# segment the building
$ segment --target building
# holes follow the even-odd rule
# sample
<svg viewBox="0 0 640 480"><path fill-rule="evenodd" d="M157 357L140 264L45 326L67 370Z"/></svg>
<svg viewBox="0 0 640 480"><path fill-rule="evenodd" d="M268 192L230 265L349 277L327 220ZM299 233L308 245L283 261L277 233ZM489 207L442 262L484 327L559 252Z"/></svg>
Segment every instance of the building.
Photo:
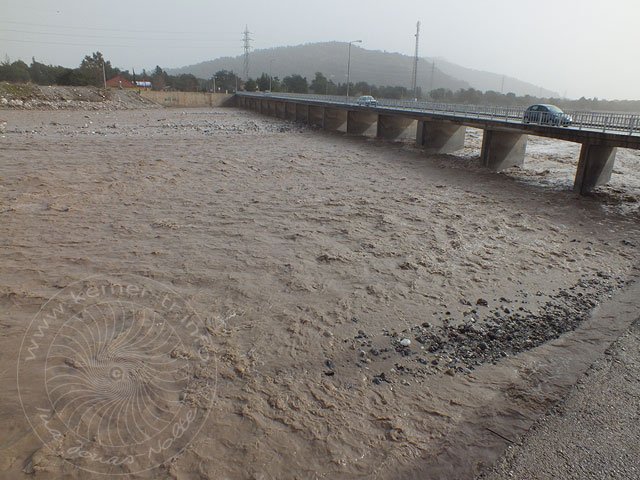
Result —
<svg viewBox="0 0 640 480"><path fill-rule="evenodd" d="M124 89L125 88L137 88L136 85L121 75L118 75L106 81L107 87Z"/></svg>

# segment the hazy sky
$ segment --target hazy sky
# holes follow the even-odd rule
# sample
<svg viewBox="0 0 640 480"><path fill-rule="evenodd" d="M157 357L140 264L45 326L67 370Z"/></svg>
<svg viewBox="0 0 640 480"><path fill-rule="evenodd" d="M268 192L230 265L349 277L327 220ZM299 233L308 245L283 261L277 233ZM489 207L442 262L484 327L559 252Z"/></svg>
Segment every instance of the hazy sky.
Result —
<svg viewBox="0 0 640 480"><path fill-rule="evenodd" d="M256 49L321 41L345 41L361 39L363 48L413 54L416 21L422 21L420 56L441 57L464 66L516 77L572 97L628 98L640 100L640 0L396 0L388 2L275 0L212 1L178 0L131 1L109 0L0 0L0 58L22 59L29 63L33 55L40 62L75 67L86 54L99 50L116 66L124 69L183 66L223 56L242 55L242 32L247 24Z"/></svg>

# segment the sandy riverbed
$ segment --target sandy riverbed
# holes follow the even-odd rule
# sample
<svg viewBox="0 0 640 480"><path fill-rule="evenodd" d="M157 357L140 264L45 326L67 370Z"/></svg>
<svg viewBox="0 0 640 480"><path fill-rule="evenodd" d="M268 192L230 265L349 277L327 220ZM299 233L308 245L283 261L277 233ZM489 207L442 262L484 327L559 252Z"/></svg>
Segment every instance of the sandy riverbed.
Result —
<svg viewBox="0 0 640 480"><path fill-rule="evenodd" d="M479 131L469 131L468 147L458 156L428 157L410 145L335 135L232 109L178 111L157 109L144 111L82 112L3 111L8 130L0 139L0 192L1 252L0 273L1 449L0 475L11 479L31 471L44 478L86 478L90 472L113 473L133 472L136 477L217 478L473 478L546 411L637 314L637 303L628 300L639 258L639 155L621 150L611 186L585 199L570 192L578 147L544 139L530 139L527 167L498 175L478 169ZM168 448L145 455L156 441ZM184 434L174 426L190 418Z"/></svg>

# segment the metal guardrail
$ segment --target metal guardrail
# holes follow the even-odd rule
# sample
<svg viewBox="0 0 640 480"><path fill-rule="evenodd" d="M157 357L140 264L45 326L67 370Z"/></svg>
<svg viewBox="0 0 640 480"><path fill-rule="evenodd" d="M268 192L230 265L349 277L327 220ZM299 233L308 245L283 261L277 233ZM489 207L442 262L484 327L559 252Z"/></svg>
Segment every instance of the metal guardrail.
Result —
<svg viewBox="0 0 640 480"><path fill-rule="evenodd" d="M378 108L389 108L467 118L472 119L486 119L508 123L533 124L563 128L607 132L624 133L628 135L640 135L640 114L576 111L566 112L560 117L551 112L532 112L525 115L526 109L521 107L501 107L474 105L468 105L388 99L378 99ZM237 92L237 94L256 98L285 99L297 99L305 101L315 101L339 105L358 106L355 97L351 97L328 95L279 93L263 93Z"/></svg>

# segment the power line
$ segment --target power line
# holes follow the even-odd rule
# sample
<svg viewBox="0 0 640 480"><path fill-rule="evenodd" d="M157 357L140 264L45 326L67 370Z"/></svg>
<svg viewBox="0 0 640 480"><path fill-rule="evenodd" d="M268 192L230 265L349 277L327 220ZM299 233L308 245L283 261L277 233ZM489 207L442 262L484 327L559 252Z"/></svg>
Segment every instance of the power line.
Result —
<svg viewBox="0 0 640 480"><path fill-rule="evenodd" d="M78 43L47 41L39 41L21 40L0 38L0 42L12 42L47 45L54 45L77 46L91 48L99 47L102 48L106 47L113 48L133 48L140 47L140 44L134 45L135 44L125 45L103 44L102 43L96 44ZM197 48L210 49L210 46L206 46L202 45L198 46L182 45L169 45L162 48L192 49Z"/></svg>
<svg viewBox="0 0 640 480"><path fill-rule="evenodd" d="M173 34L207 34L211 31L172 31L162 30L158 31L146 30L124 29L114 28L88 27L84 27L75 25L63 25L45 24L25 22L2 20L0 20L0 23L4 23L22 25L53 28L58 28L95 31L97 30L104 31L123 32L148 34L150 33Z"/></svg>
<svg viewBox="0 0 640 480"><path fill-rule="evenodd" d="M80 38L91 38L116 39L136 40L157 41L182 41L186 40L191 41L199 41L196 39L156 38L152 38L143 36L133 37L122 36L118 35L117 37L105 35L75 34L51 32L32 31L11 29L4 29L4 32L22 33L25 34L51 36L56 36ZM231 43L235 41L231 40L211 40L207 39L207 42Z"/></svg>

